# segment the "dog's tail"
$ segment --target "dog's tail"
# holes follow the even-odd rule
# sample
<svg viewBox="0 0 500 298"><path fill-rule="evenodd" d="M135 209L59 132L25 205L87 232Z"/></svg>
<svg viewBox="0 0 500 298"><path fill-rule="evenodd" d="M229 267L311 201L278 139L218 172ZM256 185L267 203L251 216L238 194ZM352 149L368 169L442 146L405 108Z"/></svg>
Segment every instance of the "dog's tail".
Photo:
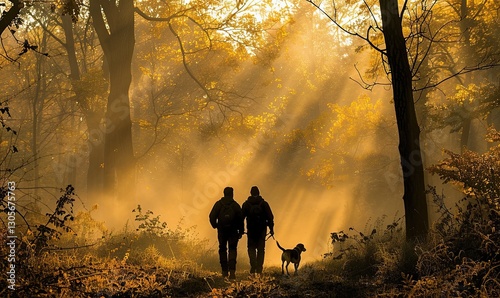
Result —
<svg viewBox="0 0 500 298"><path fill-rule="evenodd" d="M286 250L282 247L280 245L278 241L276 241L278 247L283 251L284 251Z"/></svg>

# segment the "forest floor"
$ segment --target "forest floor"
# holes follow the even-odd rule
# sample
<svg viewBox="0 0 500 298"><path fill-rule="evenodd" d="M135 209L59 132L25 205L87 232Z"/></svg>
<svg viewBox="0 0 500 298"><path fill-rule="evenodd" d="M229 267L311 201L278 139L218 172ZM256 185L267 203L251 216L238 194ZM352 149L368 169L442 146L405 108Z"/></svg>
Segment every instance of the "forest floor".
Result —
<svg viewBox="0 0 500 298"><path fill-rule="evenodd" d="M277 267L268 268L264 274L260 275L250 275L248 271L238 273L235 281L224 279L219 274L213 273L210 275L198 278L204 281L206 285L206 290L198 293L194 293L193 297L363 297L370 296L369 293L375 290L367 284L363 285L359 284L347 284L345 280L313 266L306 266L299 270L299 274L295 275L292 272L290 276L281 274L281 269Z"/></svg>
<svg viewBox="0 0 500 298"><path fill-rule="evenodd" d="M208 279L204 278L210 291L198 293L193 297L367 297L375 295L376 289L367 282L353 283L349 284L346 280L313 266L306 266L300 270L298 275L291 274L290 276L281 274L281 269L277 267L269 268L266 273L257 276L248 274L248 271L240 273L235 282L221 278L219 274L215 274Z"/></svg>
<svg viewBox="0 0 500 298"><path fill-rule="evenodd" d="M40 268L37 276L28 277L23 281L23 285L12 291L5 289L0 292L1 297L107 297L246 297L369 297L377 296L378 289L369 282L359 281L355 283L344 280L317 265L306 264L299 269L299 274L295 275L291 272L291 276L281 275L281 268L275 267L266 268L265 272L261 275L250 275L247 270L236 273L236 280L230 280L222 278L220 273L207 270L195 269L189 267L173 269L166 267L153 267L124 264L112 261L105 263L97 263L88 265L66 268L62 267Z"/></svg>

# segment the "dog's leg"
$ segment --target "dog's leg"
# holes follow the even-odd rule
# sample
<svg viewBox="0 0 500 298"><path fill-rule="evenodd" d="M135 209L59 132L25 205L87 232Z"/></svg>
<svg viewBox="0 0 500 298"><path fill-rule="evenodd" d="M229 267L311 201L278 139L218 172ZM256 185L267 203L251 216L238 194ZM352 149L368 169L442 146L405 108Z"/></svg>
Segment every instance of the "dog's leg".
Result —
<svg viewBox="0 0 500 298"><path fill-rule="evenodd" d="M290 262L287 261L286 267L285 265L286 270L288 277L290 275L288 269L288 265L289 267Z"/></svg>
<svg viewBox="0 0 500 298"><path fill-rule="evenodd" d="M284 273L284 263L286 262L282 261L282 276Z"/></svg>
<svg viewBox="0 0 500 298"><path fill-rule="evenodd" d="M297 273L299 265L299 263L294 263L295 271L295 275L299 274Z"/></svg>

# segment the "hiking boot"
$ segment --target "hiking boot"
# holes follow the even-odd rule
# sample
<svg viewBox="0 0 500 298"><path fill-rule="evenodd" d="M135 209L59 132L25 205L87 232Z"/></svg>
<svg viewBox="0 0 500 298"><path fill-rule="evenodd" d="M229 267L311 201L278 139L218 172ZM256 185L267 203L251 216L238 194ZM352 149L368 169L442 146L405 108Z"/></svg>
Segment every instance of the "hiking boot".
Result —
<svg viewBox="0 0 500 298"><path fill-rule="evenodd" d="M233 280L236 279L235 272L236 271L230 271L229 275L229 279Z"/></svg>

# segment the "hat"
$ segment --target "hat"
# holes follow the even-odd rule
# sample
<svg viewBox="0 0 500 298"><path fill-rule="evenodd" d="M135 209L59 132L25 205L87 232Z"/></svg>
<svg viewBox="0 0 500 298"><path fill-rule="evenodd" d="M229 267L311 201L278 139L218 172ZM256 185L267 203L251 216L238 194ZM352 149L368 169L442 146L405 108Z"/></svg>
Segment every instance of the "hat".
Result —
<svg viewBox="0 0 500 298"><path fill-rule="evenodd" d="M226 187L223 192L225 197L233 197L233 188L231 187Z"/></svg>
<svg viewBox="0 0 500 298"><path fill-rule="evenodd" d="M261 193L260 192L257 186L252 186L250 193L253 196L257 196Z"/></svg>

